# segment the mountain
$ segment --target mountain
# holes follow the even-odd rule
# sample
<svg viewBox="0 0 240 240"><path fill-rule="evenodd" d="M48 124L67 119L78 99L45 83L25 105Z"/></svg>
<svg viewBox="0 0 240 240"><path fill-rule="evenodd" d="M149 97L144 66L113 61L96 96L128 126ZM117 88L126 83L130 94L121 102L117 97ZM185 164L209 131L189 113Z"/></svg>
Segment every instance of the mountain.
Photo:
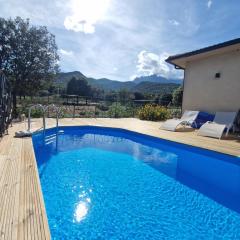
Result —
<svg viewBox="0 0 240 240"><path fill-rule="evenodd" d="M152 93L162 94L163 93L170 93L179 86L183 82L180 80L172 79L168 79L155 75L149 76L139 77L132 81L120 82L122 81L112 80L105 78L98 79L85 77L85 75L78 71L73 71L75 72L60 73L56 75L56 84L61 85L65 87L72 77L78 78L82 78L86 79L91 86L97 88L102 89L105 91L118 91L124 89L133 92Z"/></svg>
<svg viewBox="0 0 240 240"><path fill-rule="evenodd" d="M177 84L181 84L182 82L182 80L178 79L167 79L163 77L155 75L152 75L148 76L143 76L135 78L133 81L138 84L138 83L145 82L161 83L166 84L173 83Z"/></svg>
<svg viewBox="0 0 240 240"><path fill-rule="evenodd" d="M105 78L99 79L89 78L87 79L90 85L94 87L102 89L106 91L118 91L122 89L129 89L133 88L136 84L133 82L132 81L122 82L114 80L110 80Z"/></svg>
<svg viewBox="0 0 240 240"><path fill-rule="evenodd" d="M77 71L72 71L74 72L59 73L56 75L56 79L55 80L56 84L66 86L68 82L69 82L71 78L75 77L76 78L86 78L81 72Z"/></svg>
<svg viewBox="0 0 240 240"><path fill-rule="evenodd" d="M136 92L147 93L156 94L161 95L167 93L172 93L175 89L179 87L179 84L173 83L164 83L146 82L141 82L135 86L133 90Z"/></svg>

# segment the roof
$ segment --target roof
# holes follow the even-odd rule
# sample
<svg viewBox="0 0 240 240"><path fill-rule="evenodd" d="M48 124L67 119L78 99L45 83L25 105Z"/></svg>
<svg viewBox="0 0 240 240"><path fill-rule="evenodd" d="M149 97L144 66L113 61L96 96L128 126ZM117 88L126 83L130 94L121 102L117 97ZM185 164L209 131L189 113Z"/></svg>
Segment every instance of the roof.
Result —
<svg viewBox="0 0 240 240"><path fill-rule="evenodd" d="M168 57L165 61L176 66L177 67L181 69L185 69L186 65L187 62L196 59L200 59L209 56L221 53L223 53L235 50L240 50L240 38L239 38L221 43L207 47L192 51L184 53L171 56Z"/></svg>

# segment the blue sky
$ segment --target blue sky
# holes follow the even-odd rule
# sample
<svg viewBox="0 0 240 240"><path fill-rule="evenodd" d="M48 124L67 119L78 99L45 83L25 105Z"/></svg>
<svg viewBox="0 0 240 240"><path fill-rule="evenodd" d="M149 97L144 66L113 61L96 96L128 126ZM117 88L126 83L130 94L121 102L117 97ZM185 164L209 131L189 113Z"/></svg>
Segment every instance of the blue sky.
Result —
<svg viewBox="0 0 240 240"><path fill-rule="evenodd" d="M30 19L33 24L44 25L55 35L59 50L61 71L72 71L77 70L88 76L99 78L105 77L116 80L127 81L137 76L143 76L155 74L169 78L182 78L182 72L165 63L164 59L170 55L189 51L239 37L240 25L240 4L239 0L114 0L21 0L0 0L0 16L5 18L19 16Z"/></svg>

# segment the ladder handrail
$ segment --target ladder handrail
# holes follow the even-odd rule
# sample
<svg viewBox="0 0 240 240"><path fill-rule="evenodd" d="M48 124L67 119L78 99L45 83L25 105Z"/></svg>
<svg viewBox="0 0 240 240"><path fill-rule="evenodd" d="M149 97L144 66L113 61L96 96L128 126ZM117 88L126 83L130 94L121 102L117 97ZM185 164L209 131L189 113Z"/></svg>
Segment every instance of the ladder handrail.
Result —
<svg viewBox="0 0 240 240"><path fill-rule="evenodd" d="M46 125L46 118L45 114L47 110L51 107L56 111L56 126L58 129L59 123L59 115L61 111L61 107L56 106L55 104L45 105L39 104L35 104L37 105L33 105L29 107L28 114L28 131L32 130L31 129L31 110L34 108L40 108L42 110L43 116L43 129L45 133Z"/></svg>
<svg viewBox="0 0 240 240"><path fill-rule="evenodd" d="M42 110L43 114L43 125L44 129L46 127L45 120L45 111L44 106L40 104L35 104L37 105L33 105L29 107L28 112L28 131L32 130L31 129L31 110L34 108L40 108Z"/></svg>
<svg viewBox="0 0 240 240"><path fill-rule="evenodd" d="M59 115L61 111L61 107L59 106L54 105L56 104L51 104L46 106L46 112L48 108L49 110L50 107L54 108L54 109L56 112L56 126L58 129L59 123Z"/></svg>

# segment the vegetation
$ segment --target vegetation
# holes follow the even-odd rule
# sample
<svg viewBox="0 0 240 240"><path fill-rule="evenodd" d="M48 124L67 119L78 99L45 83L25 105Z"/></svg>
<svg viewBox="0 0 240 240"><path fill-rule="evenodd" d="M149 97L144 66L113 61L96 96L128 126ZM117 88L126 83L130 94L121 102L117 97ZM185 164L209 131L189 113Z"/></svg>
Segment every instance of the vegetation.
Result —
<svg viewBox="0 0 240 240"><path fill-rule="evenodd" d="M89 96L90 96L92 92L91 92L92 90L90 86L86 80L86 79L82 77L77 79L74 77L68 82L67 87L67 91L66 89L67 94L72 95Z"/></svg>
<svg viewBox="0 0 240 240"><path fill-rule="evenodd" d="M137 100L144 100L145 98L144 94L143 94L139 92L134 92L134 99Z"/></svg>
<svg viewBox="0 0 240 240"><path fill-rule="evenodd" d="M38 108L38 109L33 108L31 111L31 117L34 118L39 118L43 116L43 114L42 110ZM28 116L28 108L25 104L24 106L22 106L18 109L21 114L25 114L25 116Z"/></svg>
<svg viewBox="0 0 240 240"><path fill-rule="evenodd" d="M109 117L118 118L123 117L126 110L125 106L124 106L119 103L113 103L110 107L108 113Z"/></svg>
<svg viewBox="0 0 240 240"><path fill-rule="evenodd" d="M164 107L157 105L153 105L149 104L140 108L138 112L138 115L141 120L159 121L161 121L165 120L169 117L169 113L167 109Z"/></svg>
<svg viewBox="0 0 240 240"><path fill-rule="evenodd" d="M182 113L182 112L181 108L177 107L173 107L175 108L168 108L169 116L169 118L180 118Z"/></svg>
<svg viewBox="0 0 240 240"><path fill-rule="evenodd" d="M163 94L160 98L159 101L159 103L163 106L167 106L172 103L172 98L173 98L172 94L168 93Z"/></svg>
<svg viewBox="0 0 240 240"><path fill-rule="evenodd" d="M136 107L130 104L124 105L118 102L115 102L110 106L108 111L107 114L108 117L118 118L125 117L135 117Z"/></svg>
<svg viewBox="0 0 240 240"><path fill-rule="evenodd" d="M180 87L176 89L173 93L173 105L177 106L181 106L182 105L183 95L183 88L181 85Z"/></svg>
<svg viewBox="0 0 240 240"><path fill-rule="evenodd" d="M51 81L58 70L58 66L57 63L59 58L57 52L57 48L54 35L48 32L47 28L42 26L39 27L31 26L29 20L24 20L19 17L12 19L8 19L0 18L0 67L11 81L13 100L13 110L16 115L16 108L17 104L16 99L17 95L34 95L40 90L45 88Z"/></svg>

